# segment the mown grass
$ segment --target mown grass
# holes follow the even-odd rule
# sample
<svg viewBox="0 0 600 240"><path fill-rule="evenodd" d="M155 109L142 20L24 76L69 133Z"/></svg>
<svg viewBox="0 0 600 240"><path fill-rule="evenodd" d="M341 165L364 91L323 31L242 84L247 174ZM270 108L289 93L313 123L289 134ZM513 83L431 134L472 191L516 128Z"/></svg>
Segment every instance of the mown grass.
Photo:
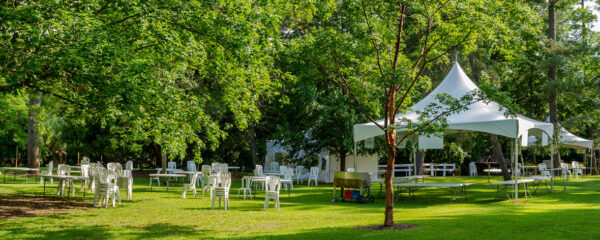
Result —
<svg viewBox="0 0 600 240"><path fill-rule="evenodd" d="M600 177L586 177L584 181L569 181L565 192L557 185L555 193L549 194L543 189L526 204L513 204L504 198L495 201L495 187L489 186L485 177L441 177L427 180L433 182L470 182L477 183L469 188L467 201L450 203L448 192L436 189L423 189L418 191L415 200L406 198L397 204L395 210L395 222L409 223L419 227L402 231L381 231L377 232L352 229L358 226L381 224L383 220L383 196L379 196L373 204L359 204L344 202L331 203L332 193L331 185L320 184L319 187L295 186L290 199L282 190L281 211L275 211L272 204L268 210L263 210L264 195L259 192L254 200L245 200L236 198L239 181L235 181L231 191L230 210L210 210L211 201L207 198L195 200L190 192L185 200L181 198L182 187L180 183L172 187L168 193L165 187L155 187L151 193L147 179L139 178L135 180L132 202L125 200L117 207L70 210L64 213L0 221L0 239L177 239L382 239L600 239L598 224L600 220ZM43 187L39 184L24 184L24 179L18 179L17 184L12 184L12 178L5 184L0 184L0 197L10 195L41 195ZM47 196L55 196L52 186L47 191ZM88 195L84 201L92 201L92 196ZM81 200L82 196L78 192L77 199Z"/></svg>

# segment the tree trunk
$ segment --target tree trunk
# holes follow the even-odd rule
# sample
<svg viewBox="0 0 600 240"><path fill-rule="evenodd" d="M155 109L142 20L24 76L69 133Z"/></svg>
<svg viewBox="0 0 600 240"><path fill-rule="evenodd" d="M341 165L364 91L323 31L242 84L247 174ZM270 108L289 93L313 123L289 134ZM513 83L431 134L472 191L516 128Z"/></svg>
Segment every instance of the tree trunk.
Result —
<svg viewBox="0 0 600 240"><path fill-rule="evenodd" d="M252 123L250 126L249 131L250 129L251 148L252 159L253 165L254 166L258 165L258 153L257 149L256 130L256 123Z"/></svg>
<svg viewBox="0 0 600 240"><path fill-rule="evenodd" d="M340 171L346 171L346 154L347 152L345 148L344 147L340 147L338 150L339 157L340 163Z"/></svg>
<svg viewBox="0 0 600 240"><path fill-rule="evenodd" d="M498 162L500 165L501 170L505 181L510 180L512 179L511 175L508 170L508 165L506 160L504 157L501 146L498 139L497 135L493 134L490 134L490 140L492 144L493 149L492 153L492 157L493 161Z"/></svg>
<svg viewBox="0 0 600 240"><path fill-rule="evenodd" d="M423 169L424 162L424 158L425 154L424 150L421 150L416 152L415 166L417 171L417 175L424 175L424 167Z"/></svg>
<svg viewBox="0 0 600 240"><path fill-rule="evenodd" d="M387 163L385 177L384 181L386 190L385 209L385 213L384 226L389 227L394 225L393 211L394 205L394 198L393 185L392 179L394 168L396 153L396 136L394 109L395 104L396 100L395 97L395 93L392 93L390 89L390 95L388 93L386 114L387 124L383 124L386 129L392 126L392 130L386 130L385 133L386 137L387 153Z"/></svg>
<svg viewBox="0 0 600 240"><path fill-rule="evenodd" d="M593 175L598 175L598 168L597 163L596 152L594 149L592 152L592 165Z"/></svg>
<svg viewBox="0 0 600 240"><path fill-rule="evenodd" d="M42 95L41 91L36 93L31 93L29 97L28 123L27 128L27 163L28 167L33 168L40 168L40 158L38 137L39 133L37 127L37 115L39 111L40 105L41 107Z"/></svg>
<svg viewBox="0 0 600 240"><path fill-rule="evenodd" d="M550 56L554 55L556 40L556 0L550 0L548 7L548 39L550 40L551 50L551 54ZM557 87L550 88L549 109L549 114L550 122L554 124L555 133L554 134L554 139L558 139L557 112ZM555 64L551 61L549 65L548 75L554 86L556 86L557 76L556 68ZM554 167L559 169L561 161L559 150L559 145L556 145L556 152L554 156ZM557 141L554 142L558 143Z"/></svg>

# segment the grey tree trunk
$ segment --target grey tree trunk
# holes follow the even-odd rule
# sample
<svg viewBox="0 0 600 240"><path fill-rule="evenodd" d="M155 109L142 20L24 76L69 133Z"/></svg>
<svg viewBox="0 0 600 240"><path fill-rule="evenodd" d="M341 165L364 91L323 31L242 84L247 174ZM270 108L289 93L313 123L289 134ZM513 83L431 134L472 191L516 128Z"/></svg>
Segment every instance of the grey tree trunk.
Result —
<svg viewBox="0 0 600 240"><path fill-rule="evenodd" d="M507 180L511 180L512 179L511 175L508 170L508 165L506 160L504 157L501 146L497 137L498 136L494 134L490 134L490 140L492 143L493 150L492 153L492 159L500 164L501 171L505 181Z"/></svg>
<svg viewBox="0 0 600 240"><path fill-rule="evenodd" d="M551 56L554 55L554 51L556 43L556 0L549 0L548 11L548 37L552 49ZM558 136L557 117L557 94L558 88L554 87L550 88L549 109L549 114L550 122L554 124L555 130L554 136L556 140ZM557 77L556 66L552 61L549 65L548 75L553 84L556 86ZM554 156L554 167L559 169L561 161L560 156L559 145L556 145L556 152ZM554 141L557 143L559 141Z"/></svg>
<svg viewBox="0 0 600 240"><path fill-rule="evenodd" d="M424 175L424 167L423 169L425 153L424 150L421 150L416 152L415 163L415 165L417 172L418 175Z"/></svg>
<svg viewBox="0 0 600 240"><path fill-rule="evenodd" d="M39 133L37 127L38 122L37 117L42 100L42 92L37 92L35 93L31 93L29 97L28 123L27 126L27 166L31 168L40 168L40 161L39 144L38 137Z"/></svg>
<svg viewBox="0 0 600 240"><path fill-rule="evenodd" d="M251 151L252 157L253 166L256 166L258 163L258 153L257 149L256 130L256 123L252 123L249 130L250 130L251 147Z"/></svg>

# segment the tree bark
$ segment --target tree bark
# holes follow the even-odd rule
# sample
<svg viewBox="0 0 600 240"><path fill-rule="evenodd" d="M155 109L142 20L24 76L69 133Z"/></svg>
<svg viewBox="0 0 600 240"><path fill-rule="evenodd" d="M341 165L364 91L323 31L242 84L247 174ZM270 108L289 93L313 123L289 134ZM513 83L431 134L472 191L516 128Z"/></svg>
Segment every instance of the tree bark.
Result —
<svg viewBox="0 0 600 240"><path fill-rule="evenodd" d="M386 116L388 124L385 124L384 127L392 127L392 129L385 131L386 138L387 152L387 163L385 177L384 181L386 190L385 209L385 213L384 226L389 227L394 225L393 211L394 205L394 197L392 177L394 168L396 151L396 142L395 115L394 116L395 110L396 94L390 90L390 94L388 94L387 101L387 109Z"/></svg>
<svg viewBox="0 0 600 240"><path fill-rule="evenodd" d="M492 144L493 149L492 150L492 157L493 161L498 162L500 165L501 170L505 181L510 180L512 179L511 175L508 170L508 165L506 160L504 157L501 146L498 139L497 135L493 134L490 134L490 140Z"/></svg>
<svg viewBox="0 0 600 240"><path fill-rule="evenodd" d="M552 57L554 54L556 42L556 0L550 0L548 7L548 38L550 41L551 48L551 52L550 56ZM554 134L554 139L558 139L557 100L557 88L555 87L550 88L549 107L549 114L550 122L554 124L555 133ZM548 75L552 84L556 87L557 76L556 67L554 61L550 61ZM554 167L559 169L561 161L559 149L559 145L556 145L556 152L554 156ZM559 141L554 141L557 143Z"/></svg>
<svg viewBox="0 0 600 240"><path fill-rule="evenodd" d="M28 123L27 128L27 163L28 167L33 168L40 168L39 138L38 137L39 133L37 127L38 122L37 119L37 114L38 114L42 99L42 92L37 92L35 93L31 93L29 97Z"/></svg>
<svg viewBox="0 0 600 240"><path fill-rule="evenodd" d="M345 148L344 147L340 147L338 150L339 157L340 163L340 171L346 171L346 154L347 152Z"/></svg>
<svg viewBox="0 0 600 240"><path fill-rule="evenodd" d="M423 169L425 153L424 150L421 150L416 152L415 166L417 171L417 175L424 175L424 167Z"/></svg>
<svg viewBox="0 0 600 240"><path fill-rule="evenodd" d="M254 166L258 165L258 152L257 148L256 129L256 123L252 123L250 126L249 131L250 129L251 148L252 159L253 165Z"/></svg>

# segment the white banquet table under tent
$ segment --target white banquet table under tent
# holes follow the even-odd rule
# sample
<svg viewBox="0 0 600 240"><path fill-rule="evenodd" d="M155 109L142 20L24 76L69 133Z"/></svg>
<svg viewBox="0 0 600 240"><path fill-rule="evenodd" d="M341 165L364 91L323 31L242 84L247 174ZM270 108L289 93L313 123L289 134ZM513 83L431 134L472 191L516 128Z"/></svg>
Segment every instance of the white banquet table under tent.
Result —
<svg viewBox="0 0 600 240"><path fill-rule="evenodd" d="M594 153L593 148L594 145L593 140L589 140L575 135L565 129L564 127L560 126L558 136L558 143L563 146L570 148L575 149L579 152L583 152L585 155L585 151L588 150L590 151L590 158L589 162L591 167L591 162L593 158ZM534 145L538 141L537 138L529 138L530 145ZM542 146L547 145L547 141L542 141ZM550 121L547 118L546 121Z"/></svg>
<svg viewBox="0 0 600 240"><path fill-rule="evenodd" d="M552 124L536 120L519 115L513 116L506 116L502 108L498 103L491 101L477 101L467 106L467 110L447 116L447 129L445 134L463 131L472 131L489 133L503 136L513 138L515 142L513 152L514 167L517 168L517 163L518 145L527 146L529 135L539 134L542 139L552 138L554 129ZM396 115L396 129L399 136L407 134L407 123L405 119L415 122L418 120L419 112L424 111L426 107L433 103L439 103L436 96L443 93L448 94L454 98L459 99L466 95L470 95L480 90L476 84L472 82L459 65L455 63L450 71L439 85L431 92L416 104L409 108L412 110ZM378 136L384 135L384 131L379 128L376 124L369 122L370 123L355 124L353 128L355 148L355 158L356 156L356 144L361 141ZM431 149L442 148L443 142L443 138L436 136L416 136L418 143L420 149ZM385 119L376 121L383 127ZM518 186L515 183L515 195L518 195ZM517 180L516 171L513 171ZM521 137L521 143L517 142ZM518 196L514 197L518 201Z"/></svg>

